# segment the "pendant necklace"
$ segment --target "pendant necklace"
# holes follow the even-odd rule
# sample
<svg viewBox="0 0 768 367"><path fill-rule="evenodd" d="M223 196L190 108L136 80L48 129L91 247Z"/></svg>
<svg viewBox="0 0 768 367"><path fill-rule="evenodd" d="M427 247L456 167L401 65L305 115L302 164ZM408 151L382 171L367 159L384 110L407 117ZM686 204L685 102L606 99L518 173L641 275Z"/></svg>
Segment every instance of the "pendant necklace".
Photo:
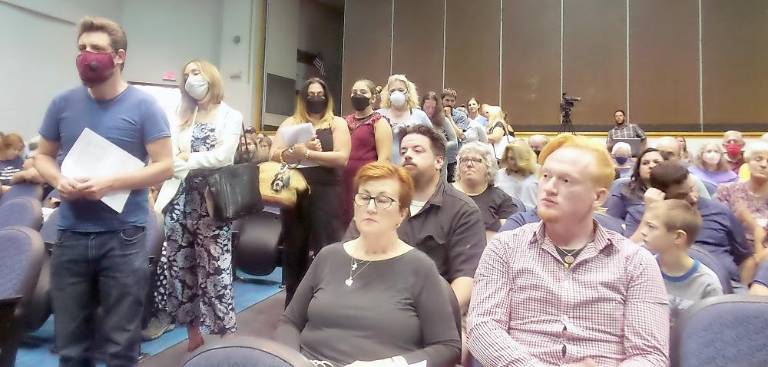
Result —
<svg viewBox="0 0 768 367"><path fill-rule="evenodd" d="M584 247L577 249L572 250L568 250L562 249L558 247L555 247L556 250L564 263L565 268L568 269L572 266L576 258L579 254L584 248Z"/></svg>
<svg viewBox="0 0 768 367"><path fill-rule="evenodd" d="M351 287L352 286L354 277L360 274L371 262L369 261L364 261L360 260L359 263L356 259L352 258L350 268L349 276L345 281L345 283L347 287ZM353 272L357 269L359 264L364 262L366 263L360 268L360 270L355 273Z"/></svg>

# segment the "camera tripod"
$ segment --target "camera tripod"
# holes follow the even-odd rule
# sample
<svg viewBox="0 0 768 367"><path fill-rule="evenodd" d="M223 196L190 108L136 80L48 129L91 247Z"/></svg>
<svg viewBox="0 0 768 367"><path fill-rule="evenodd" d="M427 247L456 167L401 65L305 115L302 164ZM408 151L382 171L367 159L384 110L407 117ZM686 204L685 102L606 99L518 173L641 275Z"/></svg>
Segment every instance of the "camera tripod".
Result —
<svg viewBox="0 0 768 367"><path fill-rule="evenodd" d="M561 118L561 123L559 131L559 133L570 133L575 135L575 131L571 118L571 112L569 109L565 109L562 113Z"/></svg>

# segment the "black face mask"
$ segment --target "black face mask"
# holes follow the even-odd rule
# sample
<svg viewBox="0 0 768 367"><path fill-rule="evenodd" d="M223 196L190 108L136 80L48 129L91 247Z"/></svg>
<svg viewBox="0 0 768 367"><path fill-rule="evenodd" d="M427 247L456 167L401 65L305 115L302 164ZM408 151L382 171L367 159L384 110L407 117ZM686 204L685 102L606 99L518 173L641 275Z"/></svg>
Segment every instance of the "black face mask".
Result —
<svg viewBox="0 0 768 367"><path fill-rule="evenodd" d="M351 97L351 101L353 108L357 111L362 111L366 109L370 104L370 98L363 95L360 95L356 94Z"/></svg>
<svg viewBox="0 0 768 367"><path fill-rule="evenodd" d="M327 104L327 100L323 97L315 96L311 96L307 98L306 106L309 113L314 114L319 114L324 112L326 108Z"/></svg>
<svg viewBox="0 0 768 367"><path fill-rule="evenodd" d="M533 150L537 157L538 157L541 151L539 150Z"/></svg>

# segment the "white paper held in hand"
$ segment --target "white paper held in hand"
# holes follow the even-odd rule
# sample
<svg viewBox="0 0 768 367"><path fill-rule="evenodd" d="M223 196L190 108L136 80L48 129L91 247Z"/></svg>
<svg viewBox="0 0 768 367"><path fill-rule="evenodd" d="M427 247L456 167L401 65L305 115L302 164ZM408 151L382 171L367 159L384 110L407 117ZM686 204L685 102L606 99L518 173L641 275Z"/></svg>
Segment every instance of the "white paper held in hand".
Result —
<svg viewBox="0 0 768 367"><path fill-rule="evenodd" d="M85 128L64 159L61 168L62 175L70 179L83 178L101 178L125 173L146 166L142 161L88 128ZM122 212L130 194L129 190L108 192L101 200L103 202L118 213Z"/></svg>
<svg viewBox="0 0 768 367"><path fill-rule="evenodd" d="M314 129L311 123L301 123L303 124L291 125L282 127L278 131L286 147L290 147L296 144L302 144L308 142L314 137L315 133Z"/></svg>

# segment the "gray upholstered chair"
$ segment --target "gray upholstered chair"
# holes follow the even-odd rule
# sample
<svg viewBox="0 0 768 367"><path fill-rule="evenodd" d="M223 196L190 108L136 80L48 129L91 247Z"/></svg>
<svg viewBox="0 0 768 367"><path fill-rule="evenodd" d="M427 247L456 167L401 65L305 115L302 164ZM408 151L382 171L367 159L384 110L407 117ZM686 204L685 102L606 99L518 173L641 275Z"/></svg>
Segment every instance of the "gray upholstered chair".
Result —
<svg viewBox="0 0 768 367"><path fill-rule="evenodd" d="M25 314L28 310L28 304L37 282L44 256L44 247L40 235L35 231L25 227L16 226L0 229L0 283L0 366L13 366L19 341L23 331Z"/></svg>
<svg viewBox="0 0 768 367"><path fill-rule="evenodd" d="M312 363L297 351L287 346L271 340L251 337L235 337L218 340L210 344L206 344L188 356L182 367L208 367L212 366L223 367L313 367Z"/></svg>
<svg viewBox="0 0 768 367"><path fill-rule="evenodd" d="M708 298L692 306L682 313L672 331L671 348L672 367L715 367L728 366L751 367L764 367L768 365L768 297L750 296L733 294Z"/></svg>
<svg viewBox="0 0 768 367"><path fill-rule="evenodd" d="M31 198L38 201L41 201L43 193L43 189L42 185L30 183L21 183L12 185L10 190L6 193L0 197L0 207L7 202L19 198L26 197Z"/></svg>
<svg viewBox="0 0 768 367"><path fill-rule="evenodd" d="M42 222L42 211L40 201L33 198L25 197L20 197L6 202L0 206L0 229L13 226L22 226L30 228L36 231L40 229Z"/></svg>

